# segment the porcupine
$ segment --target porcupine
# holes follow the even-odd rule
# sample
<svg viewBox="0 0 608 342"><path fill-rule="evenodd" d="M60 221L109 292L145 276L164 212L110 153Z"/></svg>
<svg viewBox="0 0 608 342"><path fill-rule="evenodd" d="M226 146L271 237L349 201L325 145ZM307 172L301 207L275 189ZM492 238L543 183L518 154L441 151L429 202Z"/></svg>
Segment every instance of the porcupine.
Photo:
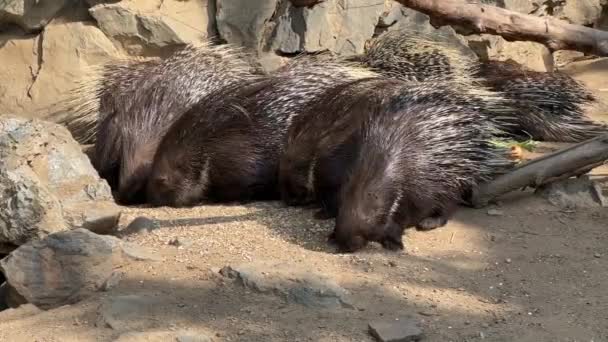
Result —
<svg viewBox="0 0 608 342"><path fill-rule="evenodd" d="M469 98L453 92L449 82L426 81L421 83L391 84L386 83L382 88L385 93L376 92L372 95L387 96L372 110L377 112L367 115L355 133L356 139L351 139L346 143L358 142L356 159L352 160L342 184L339 188L338 207L335 228L330 238L344 252L353 252L363 247L370 241L380 242L387 249L403 249L402 234L406 228L415 226L421 229L431 229L444 225L462 200L463 194L479 183L485 181L506 170L512 165L506 150L491 143L500 130L494 121L488 120L483 106L472 106Z"/></svg>
<svg viewBox="0 0 608 342"><path fill-rule="evenodd" d="M378 107L383 105L396 92L400 92L402 87L407 87L406 82L426 82L435 81L434 85L444 91L450 90L450 98L442 101L452 101L454 105L465 106L482 114L485 120L499 127L509 126L514 114L500 93L489 91L478 84L472 74L475 65L467 59L460 58L462 53L423 36L416 36L407 43L417 45L417 51L441 51L441 53L427 53L417 59L422 65L415 65L406 61L400 57L384 66L376 64L374 70L386 76L370 80L360 80L335 87L323 96L305 112L295 118L287 136L286 147L280 163L279 182L283 200L289 205L314 204L321 205L322 210L317 214L318 218L330 218L336 215L336 192L346 171L344 170L357 152L356 148L356 138L351 135L360 120L381 111ZM379 52L368 52L372 55L386 53L385 57L377 57L375 61L392 58L390 51L383 50ZM439 77L439 71L448 68L453 71L445 77ZM359 57L346 59L354 62L369 64ZM505 135L503 131L496 131L492 134ZM355 139L349 143L342 143L349 139Z"/></svg>
<svg viewBox="0 0 608 342"><path fill-rule="evenodd" d="M387 76L413 81L436 80L460 80L465 81L479 89L483 87L504 97L512 111L511 118L501 129L512 138L529 138L540 141L579 142L593 137L608 130L608 126L594 121L586 116L586 110L598 104L598 100L585 86L568 75L559 71L549 72L531 71L513 61L482 61L466 56L458 46L446 39L406 30L394 30L383 33L375 40L364 54L351 58Z"/></svg>
<svg viewBox="0 0 608 342"><path fill-rule="evenodd" d="M95 128L95 148L92 160L95 167L103 178L107 179L114 191L118 201L124 204L141 203L145 192L145 186L155 152L159 142L168 128L184 112L206 95L231 84L238 83L257 76L253 66L248 62L249 54L241 49L225 45L215 46L208 42L200 44L188 44L166 59L125 63L121 61L103 66L89 87L84 89L82 96L86 100L99 103L99 121ZM91 115L90 111L81 115L87 117Z"/></svg>
<svg viewBox="0 0 608 342"><path fill-rule="evenodd" d="M268 75L225 88L205 98L181 117L166 134L159 147L153 163L152 174L148 183L147 198L150 203L157 206L164 205L177 207L194 205L203 201L244 201L263 198L278 198L277 187L277 177L279 158L282 152L285 134L293 119L327 90L341 83L365 77L379 77L376 73L362 67L328 61L321 58L297 58L288 65Z"/></svg>

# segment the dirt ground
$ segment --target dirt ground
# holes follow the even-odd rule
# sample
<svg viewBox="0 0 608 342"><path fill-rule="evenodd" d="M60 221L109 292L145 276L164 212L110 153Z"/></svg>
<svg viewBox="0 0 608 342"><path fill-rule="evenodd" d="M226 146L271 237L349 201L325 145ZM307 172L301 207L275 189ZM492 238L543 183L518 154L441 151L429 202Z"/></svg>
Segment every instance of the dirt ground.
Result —
<svg viewBox="0 0 608 342"><path fill-rule="evenodd" d="M369 321L409 315L420 322L428 341L608 341L608 208L561 210L529 192L517 192L503 198L498 206L481 209L462 208L447 226L430 232L408 231L405 237L406 251L399 253L384 251L375 244L356 254L338 254L326 242L332 221L315 221L310 210L283 207L280 203L255 203L248 205L202 206L190 209L168 209L125 208L120 224L121 229L138 216L160 219L161 229L127 236L128 240L154 249L165 260L132 262L121 270L126 275L116 287L82 302L26 318L0 323L0 341L114 341L122 332L96 325L102 301L123 295L144 295L154 298L156 304L121 321L131 331L175 331L185 329L207 332L216 341L374 341L367 331ZM216 274L221 267L265 260L278 261L293 268L326 274L351 293L354 308L328 309L313 308L287 301L276 295L256 293ZM608 59L601 63L581 63L569 71L585 81L608 99ZM594 170L593 175L608 190L608 166ZM167 243L175 237L192 244L181 248Z"/></svg>

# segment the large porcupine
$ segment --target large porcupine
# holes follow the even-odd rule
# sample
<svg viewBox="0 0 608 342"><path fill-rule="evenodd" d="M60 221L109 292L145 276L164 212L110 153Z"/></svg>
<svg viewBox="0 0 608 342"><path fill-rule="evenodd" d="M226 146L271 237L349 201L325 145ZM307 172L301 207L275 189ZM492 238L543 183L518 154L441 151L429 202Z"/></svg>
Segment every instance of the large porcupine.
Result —
<svg viewBox="0 0 608 342"><path fill-rule="evenodd" d="M261 198L277 198L276 189L278 165L286 132L293 119L327 90L342 83L361 78L378 76L364 68L308 58L299 58L272 74L224 88L205 98L181 117L170 129L164 137L155 156L147 191L147 200L154 205L163 205L179 207L193 205L205 200L214 201L243 201Z"/></svg>
<svg viewBox="0 0 608 342"><path fill-rule="evenodd" d="M322 210L316 215L320 218L328 218L335 217L338 211L339 203L337 196L344 180L355 160L360 157L360 145L367 143L362 140L360 132L363 123L380 115L392 114L389 109L400 101L410 101L414 103L428 101L427 106L447 106L454 111L459 110L466 115L474 115L470 120L481 120L472 130L483 127L485 131L482 136L489 141L490 137L500 136L502 132L498 129L502 124L495 112L501 110L501 103L494 94L489 93L485 97L483 92L475 94L463 93L454 91L455 82L426 82L413 84L400 80L388 78L365 78L336 86L325 93L293 120L288 132L279 170L279 185L282 198L288 205L321 204ZM509 164L502 159L496 165L492 164L486 152L481 151L477 162L482 166L481 179L487 179L491 176L503 172ZM428 220L417 226L421 229L432 229ZM442 133L431 126L429 135ZM470 154L464 162L474 160L475 156ZM494 147L479 146L479 150L485 148L494 151ZM469 139L473 133L462 136Z"/></svg>
<svg viewBox="0 0 608 342"><path fill-rule="evenodd" d="M382 101L376 101L375 113L367 115L355 133L356 139L349 139L346 143L358 143L356 157L351 163L340 189L336 225L331 237L343 252L352 252L361 248L370 241L380 242L387 249L403 249L402 234L405 228L415 226L424 229L430 229L444 225L462 199L464 194L477 184L487 180L506 170L512 165L505 150L494 145L492 141L500 131L499 127L487 117L483 107L472 106L469 98L453 92L449 83L427 82L404 84L392 83L393 89L387 82L382 88L386 93L376 92L370 95L387 97Z"/></svg>
<svg viewBox="0 0 608 342"><path fill-rule="evenodd" d="M585 115L585 111L598 103L599 99L581 83L575 80L570 76L559 71L545 72L532 71L512 60L506 61L489 61L481 63L476 75L490 88L500 92L510 101L511 105L518 114L517 125L512 127L507 131L523 138L530 138L543 141L572 142L578 142L586 140L608 131L607 125L593 121Z"/></svg>
<svg viewBox="0 0 608 342"><path fill-rule="evenodd" d="M531 71L512 61L503 62L495 61L484 62L466 55L456 44L440 37L435 37L419 32L403 30L392 30L384 33L377 38L363 55L351 57L387 76L413 81L438 80L455 80L473 85L477 90L484 86L487 90L499 93L512 109L512 119L501 128L514 137L524 137L542 141L579 142L593 137L608 130L607 126L593 121L586 116L586 110L597 104L597 100L585 86L568 75L560 72L539 72Z"/></svg>
<svg viewBox="0 0 608 342"><path fill-rule="evenodd" d="M80 94L85 104L82 108L95 109L99 112L96 125L92 125L96 138L92 162L102 177L108 180L112 188L116 190L117 200L125 204L129 204L141 202L153 158L158 144L166 131L178 117L205 96L228 85L255 78L252 65L248 62L249 54L241 50L227 45L214 46L209 43L188 44L166 59L130 62L120 61L104 65L94 76L89 78L87 87L80 89ZM72 122L80 117L82 121L91 120L94 110L83 111L69 117Z"/></svg>

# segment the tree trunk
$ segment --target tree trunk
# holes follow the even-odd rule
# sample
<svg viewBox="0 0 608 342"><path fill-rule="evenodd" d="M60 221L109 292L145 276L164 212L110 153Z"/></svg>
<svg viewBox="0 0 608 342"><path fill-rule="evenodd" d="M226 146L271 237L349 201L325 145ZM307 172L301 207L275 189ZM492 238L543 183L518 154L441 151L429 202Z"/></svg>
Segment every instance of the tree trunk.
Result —
<svg viewBox="0 0 608 342"><path fill-rule="evenodd" d="M493 199L508 192L528 186L537 187L561 179L580 175L588 172L593 168L601 165L608 160L608 134L604 134L595 138L577 144L570 147L527 162L508 173L498 177L494 180L485 184L481 184L478 188L474 189L471 204L477 208L485 206Z"/></svg>
<svg viewBox="0 0 608 342"><path fill-rule="evenodd" d="M431 23L435 26L453 25L463 27L470 30L474 33L485 33L499 35L509 41L532 41L544 44L552 51L561 50L573 50L603 56L608 56L608 32L571 24L565 21L549 17L539 17L511 11L494 6L481 4L468 0L394 0L405 6L431 16Z"/></svg>

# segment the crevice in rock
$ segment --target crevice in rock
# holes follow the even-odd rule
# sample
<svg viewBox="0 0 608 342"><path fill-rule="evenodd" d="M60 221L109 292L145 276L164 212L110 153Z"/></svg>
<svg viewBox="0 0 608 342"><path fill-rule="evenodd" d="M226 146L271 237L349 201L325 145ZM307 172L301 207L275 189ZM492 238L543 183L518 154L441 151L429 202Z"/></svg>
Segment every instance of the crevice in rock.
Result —
<svg viewBox="0 0 608 342"><path fill-rule="evenodd" d="M211 43L216 44L222 44L222 40L225 44L225 40L220 36L217 20L217 0L207 0L207 12L208 18L207 33L208 39Z"/></svg>
<svg viewBox="0 0 608 342"><path fill-rule="evenodd" d="M279 0L276 5L275 9L271 16L265 21L264 26L262 30L262 37L259 43L259 50L263 52L270 52L274 44L277 34L278 21L276 20L288 9L290 5L289 1L283 0Z"/></svg>
<svg viewBox="0 0 608 342"><path fill-rule="evenodd" d="M42 68L44 60L43 55L44 28L38 36L37 41L37 53L36 51L37 59L37 63L35 71L30 68L31 73L32 77L32 81L30 85L27 90L27 94L28 98L32 99L31 91L35 84L38 78Z"/></svg>

